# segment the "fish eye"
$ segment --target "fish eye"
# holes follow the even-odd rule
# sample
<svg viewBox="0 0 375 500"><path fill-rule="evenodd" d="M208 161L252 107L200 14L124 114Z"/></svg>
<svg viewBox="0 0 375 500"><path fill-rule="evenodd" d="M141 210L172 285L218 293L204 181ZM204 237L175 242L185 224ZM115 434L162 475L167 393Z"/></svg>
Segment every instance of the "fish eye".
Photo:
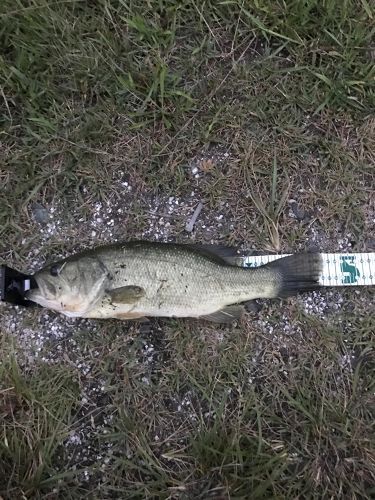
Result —
<svg viewBox="0 0 375 500"><path fill-rule="evenodd" d="M60 269L58 265L53 265L52 267L51 265L50 272L51 276L57 276L59 275L59 271Z"/></svg>

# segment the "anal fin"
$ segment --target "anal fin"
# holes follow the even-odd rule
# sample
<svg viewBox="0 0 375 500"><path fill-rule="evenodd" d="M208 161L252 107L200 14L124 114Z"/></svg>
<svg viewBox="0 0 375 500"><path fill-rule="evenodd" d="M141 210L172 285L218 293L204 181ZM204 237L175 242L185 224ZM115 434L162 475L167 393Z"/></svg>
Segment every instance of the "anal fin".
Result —
<svg viewBox="0 0 375 500"><path fill-rule="evenodd" d="M235 321L240 320L245 310L242 305L231 305L227 306L220 310L208 315L200 316L200 318L213 322L218 323L231 323Z"/></svg>

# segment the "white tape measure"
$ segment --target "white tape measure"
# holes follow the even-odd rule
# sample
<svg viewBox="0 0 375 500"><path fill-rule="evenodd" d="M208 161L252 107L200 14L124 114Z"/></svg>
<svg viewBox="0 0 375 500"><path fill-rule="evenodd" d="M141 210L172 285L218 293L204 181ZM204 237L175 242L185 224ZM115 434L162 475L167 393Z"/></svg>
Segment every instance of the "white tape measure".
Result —
<svg viewBox="0 0 375 500"><path fill-rule="evenodd" d="M319 281L322 286L368 286L375 285L375 253L321 253L323 261L323 269ZM243 267L256 267L289 255L291 254L284 254L282 255L268 255L248 256L241 258Z"/></svg>

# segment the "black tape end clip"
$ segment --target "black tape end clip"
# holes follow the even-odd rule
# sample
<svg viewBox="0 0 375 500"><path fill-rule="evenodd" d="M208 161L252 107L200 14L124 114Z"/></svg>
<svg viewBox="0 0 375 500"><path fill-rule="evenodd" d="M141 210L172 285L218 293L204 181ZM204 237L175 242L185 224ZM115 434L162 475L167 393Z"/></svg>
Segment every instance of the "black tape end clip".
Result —
<svg viewBox="0 0 375 500"><path fill-rule="evenodd" d="M36 306L37 304L26 299L25 296L26 292L31 289L37 287L35 280L32 276L26 275L7 266L3 265L0 268L0 302L4 302L27 307Z"/></svg>

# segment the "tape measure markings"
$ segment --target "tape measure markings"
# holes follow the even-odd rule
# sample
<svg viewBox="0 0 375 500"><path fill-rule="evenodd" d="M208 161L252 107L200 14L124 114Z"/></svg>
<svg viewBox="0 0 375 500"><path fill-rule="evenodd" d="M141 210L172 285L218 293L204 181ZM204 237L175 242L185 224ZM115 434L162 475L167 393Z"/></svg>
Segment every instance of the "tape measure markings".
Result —
<svg viewBox="0 0 375 500"><path fill-rule="evenodd" d="M319 282L323 286L371 286L375 285L375 253L321 253L323 263L323 267ZM249 256L241 258L243 267L257 267L283 257L291 255L292 254L283 254L281 255L275 255Z"/></svg>

